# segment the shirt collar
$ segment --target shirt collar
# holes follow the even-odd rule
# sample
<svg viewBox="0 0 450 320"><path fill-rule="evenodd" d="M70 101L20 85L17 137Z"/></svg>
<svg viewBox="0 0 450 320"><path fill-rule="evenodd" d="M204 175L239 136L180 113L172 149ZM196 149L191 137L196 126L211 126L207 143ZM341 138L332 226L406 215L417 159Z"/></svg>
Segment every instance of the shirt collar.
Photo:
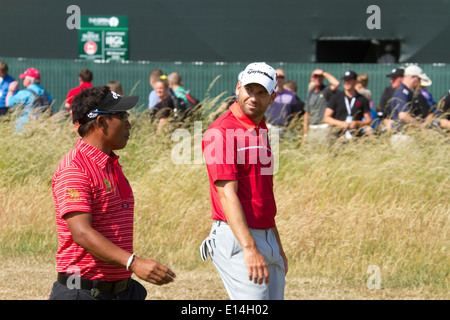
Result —
<svg viewBox="0 0 450 320"><path fill-rule="evenodd" d="M101 169L105 168L108 161L111 161L111 163L118 163L119 156L118 156L113 152L111 152L111 155L108 155L81 139L78 139L76 143L76 149L82 152L83 153L95 162Z"/></svg>
<svg viewBox="0 0 450 320"><path fill-rule="evenodd" d="M80 85L80 87L81 89L88 88L92 87L92 84L89 82L82 82Z"/></svg>
<svg viewBox="0 0 450 320"><path fill-rule="evenodd" d="M251 119L246 116L239 105L237 101L236 100L229 108L232 113L241 124L245 126L248 130L257 130L260 128L266 129L267 131L267 127L263 119L260 121L259 125L255 125Z"/></svg>

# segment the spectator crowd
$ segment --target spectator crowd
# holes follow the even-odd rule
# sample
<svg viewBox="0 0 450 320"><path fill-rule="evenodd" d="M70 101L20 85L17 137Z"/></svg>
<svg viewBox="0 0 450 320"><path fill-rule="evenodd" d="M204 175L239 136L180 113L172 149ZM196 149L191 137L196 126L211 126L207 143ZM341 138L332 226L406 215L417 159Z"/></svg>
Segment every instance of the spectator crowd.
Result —
<svg viewBox="0 0 450 320"><path fill-rule="evenodd" d="M369 88L369 75L359 74L350 69L341 75L334 75L324 70L316 69L311 72L307 93L303 101L298 94L298 84L293 80L288 80L283 69L277 69L276 99L267 109L265 119L269 130L277 127L282 136L302 135L304 141L322 144L338 139L349 140L365 136L390 132L394 134L401 134L411 127L416 127L422 130L435 129L446 132L450 129L450 91L440 95L441 99L435 100L428 89L434 82L417 64L395 68L385 76L390 80L379 100L375 100ZM23 126L27 121L38 118L44 113L53 113L53 97L41 84L41 73L36 68L29 68L19 75L24 89L19 90L19 82L8 73L8 64L0 61L0 117L15 111L15 133L23 132ZM181 75L175 71L165 75L161 69L150 71L149 82L151 88L148 98L148 108L151 119L156 122L157 130L161 130L170 117L180 121L188 121L184 114L201 106L200 101L192 96L184 86ZM79 86L69 88L62 112L71 116L73 98L83 90L92 87L94 78L92 71L83 68L78 75ZM210 117L214 118L226 111L235 99L234 95L228 103L224 103L211 113ZM123 91L120 81L112 80L107 85L112 91L123 96Z"/></svg>

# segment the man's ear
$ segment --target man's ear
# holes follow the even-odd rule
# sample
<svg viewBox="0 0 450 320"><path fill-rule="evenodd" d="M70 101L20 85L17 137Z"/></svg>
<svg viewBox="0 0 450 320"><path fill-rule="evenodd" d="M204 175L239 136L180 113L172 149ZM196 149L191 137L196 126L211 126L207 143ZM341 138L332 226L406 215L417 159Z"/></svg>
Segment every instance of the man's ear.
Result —
<svg viewBox="0 0 450 320"><path fill-rule="evenodd" d="M107 119L105 116L101 115L99 115L96 120L96 122L97 126L104 132L105 136L108 128Z"/></svg>
<svg viewBox="0 0 450 320"><path fill-rule="evenodd" d="M275 89L271 95L271 97L269 105L273 104L274 101L277 95L277 93Z"/></svg>
<svg viewBox="0 0 450 320"><path fill-rule="evenodd" d="M242 82L238 81L236 86L235 95L238 96L239 96L239 92L241 87L241 83Z"/></svg>

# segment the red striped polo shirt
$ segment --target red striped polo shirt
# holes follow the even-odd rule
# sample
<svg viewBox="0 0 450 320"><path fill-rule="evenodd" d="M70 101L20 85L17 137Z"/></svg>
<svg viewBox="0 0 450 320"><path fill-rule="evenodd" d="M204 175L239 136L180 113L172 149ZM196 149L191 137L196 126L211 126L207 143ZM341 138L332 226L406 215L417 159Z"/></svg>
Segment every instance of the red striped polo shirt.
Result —
<svg viewBox="0 0 450 320"><path fill-rule="evenodd" d="M60 163L54 175L52 185L52 191L54 199L59 246L56 257L57 263L57 271L63 273L76 266L80 271L79 276L89 279L97 279L105 281L116 281L130 277L132 273L123 268L103 262L95 258L81 247L74 242L63 215L72 212L86 212L92 214L92 227L117 246L131 253L133 252L133 233L134 199L133 194L129 185L119 188L124 184L117 182L125 180L118 160L118 156L112 152L111 157L80 139L76 142L76 147L65 156Z"/></svg>
<svg viewBox="0 0 450 320"><path fill-rule="evenodd" d="M273 174L274 158L268 141L267 128L263 119L259 125L255 125L243 112L237 102L230 106L230 110L213 122L205 133L202 142L202 149L205 159L209 177L211 199L212 205L212 219L227 221L214 183L219 180L238 180L238 187L237 194L244 212L248 227L256 229L268 229L275 226L276 205L273 190Z"/></svg>

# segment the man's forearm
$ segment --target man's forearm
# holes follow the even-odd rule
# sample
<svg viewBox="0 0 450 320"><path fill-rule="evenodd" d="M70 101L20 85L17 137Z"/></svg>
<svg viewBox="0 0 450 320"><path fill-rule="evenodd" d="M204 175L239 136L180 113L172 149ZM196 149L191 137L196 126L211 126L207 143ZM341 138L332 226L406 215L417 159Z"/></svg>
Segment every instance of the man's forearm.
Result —
<svg viewBox="0 0 450 320"><path fill-rule="evenodd" d="M85 231L82 236L78 237L75 242L82 247L93 256L101 261L121 267L125 268L129 257L130 257L130 253L124 250L116 245L110 241L97 231L92 228L92 229Z"/></svg>
<svg viewBox="0 0 450 320"><path fill-rule="evenodd" d="M239 242L244 249L252 249L256 248L255 242L252 236L248 227L242 207L239 199L234 189L230 188L224 188L223 191L219 195L223 210L226 217L228 223L231 229Z"/></svg>

